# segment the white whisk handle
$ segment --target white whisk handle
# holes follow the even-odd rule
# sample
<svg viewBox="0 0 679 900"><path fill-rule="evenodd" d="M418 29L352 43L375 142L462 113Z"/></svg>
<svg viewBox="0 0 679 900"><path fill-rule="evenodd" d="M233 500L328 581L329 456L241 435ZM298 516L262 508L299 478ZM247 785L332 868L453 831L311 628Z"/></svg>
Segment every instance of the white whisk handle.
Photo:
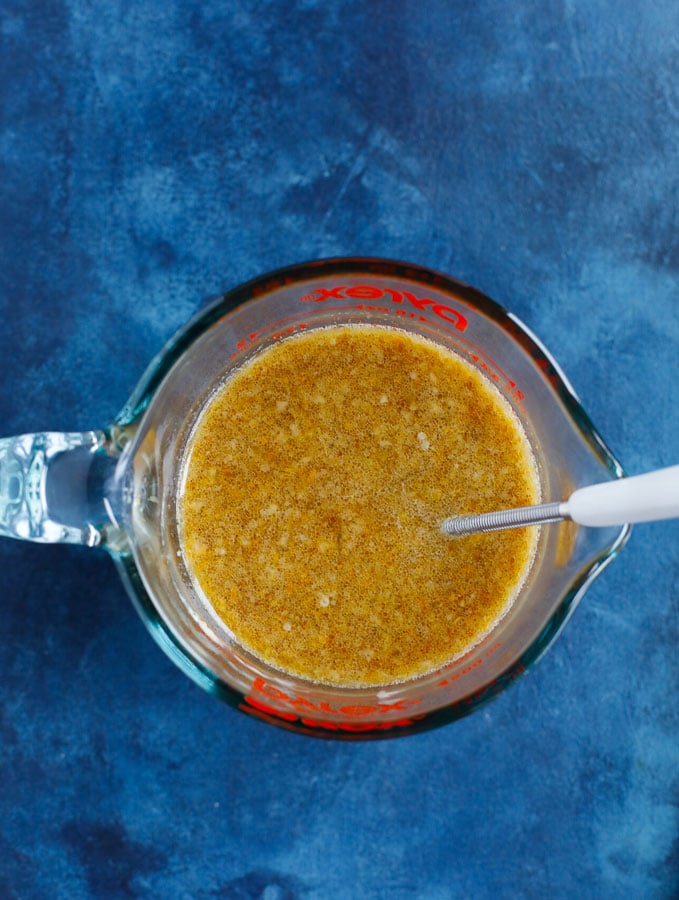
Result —
<svg viewBox="0 0 679 900"><path fill-rule="evenodd" d="M660 520L679 516L679 464L642 475L620 479L579 489L571 495L565 505L569 517L577 523L586 526L601 527Z"/></svg>

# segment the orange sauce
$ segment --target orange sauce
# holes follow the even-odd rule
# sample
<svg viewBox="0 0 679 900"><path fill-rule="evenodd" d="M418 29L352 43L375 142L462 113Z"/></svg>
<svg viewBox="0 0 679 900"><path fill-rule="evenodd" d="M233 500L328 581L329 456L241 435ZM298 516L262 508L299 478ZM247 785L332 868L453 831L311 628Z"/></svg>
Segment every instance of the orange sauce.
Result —
<svg viewBox="0 0 679 900"><path fill-rule="evenodd" d="M185 460L179 514L183 551L192 578L237 640L252 653L280 670L320 683L338 686L366 686L399 682L439 668L480 640L509 608L528 571L536 545L533 528L455 539L440 535L440 523L446 516L539 503L537 467L519 421L497 389L461 357L422 338L377 325L329 327L284 339L245 364L224 383L206 405L191 436Z"/></svg>

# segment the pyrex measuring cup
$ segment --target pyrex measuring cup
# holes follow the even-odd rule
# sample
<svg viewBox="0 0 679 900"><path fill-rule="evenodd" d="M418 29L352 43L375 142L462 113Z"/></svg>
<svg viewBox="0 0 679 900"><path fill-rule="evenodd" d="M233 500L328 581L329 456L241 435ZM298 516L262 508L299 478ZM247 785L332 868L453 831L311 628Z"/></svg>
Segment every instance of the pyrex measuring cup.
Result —
<svg viewBox="0 0 679 900"><path fill-rule="evenodd" d="M384 687L338 688L316 684L274 669L238 645L193 585L185 564L178 534L177 501L180 465L188 436L207 397L228 372L268 346L302 330L342 323L376 323L420 334L460 353L502 392L522 422L537 458L544 497L559 499L581 486L622 476L622 468L596 432L556 362L521 322L482 294L447 277L416 266L371 259L337 259L295 266L262 277L224 295L188 323L153 361L128 403L110 427L83 433L41 433L0 440L0 534L37 541L81 543L105 548L112 556L132 600L156 641L185 673L215 696L262 720L303 734L349 739L402 735L446 723L465 715L498 694L537 660L554 640L589 584L624 544L629 527L589 529L566 523L542 528L535 562L517 601L483 641L444 668L406 682Z"/></svg>

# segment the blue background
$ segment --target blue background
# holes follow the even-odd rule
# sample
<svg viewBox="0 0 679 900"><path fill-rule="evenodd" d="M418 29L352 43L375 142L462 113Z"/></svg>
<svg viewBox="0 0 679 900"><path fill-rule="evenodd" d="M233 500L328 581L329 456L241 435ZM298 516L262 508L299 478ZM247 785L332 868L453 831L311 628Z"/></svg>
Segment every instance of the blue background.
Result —
<svg viewBox="0 0 679 900"><path fill-rule="evenodd" d="M544 341L564 367L596 425L631 474L679 462L679 8L674 0L381 0L143 0L4 0L0 9L0 417L2 434L101 427L112 420L155 352L211 296L280 265L328 255L377 255L417 262L466 280L517 313ZM679 521L636 527L624 552L591 588L559 641L537 668L482 712L434 733L373 744L340 744L299 737L248 719L201 692L154 646L103 551L0 542L0 896L10 898L259 898L263 900L443 898L668 898L679 894L677 791L677 605L679 598Z"/></svg>

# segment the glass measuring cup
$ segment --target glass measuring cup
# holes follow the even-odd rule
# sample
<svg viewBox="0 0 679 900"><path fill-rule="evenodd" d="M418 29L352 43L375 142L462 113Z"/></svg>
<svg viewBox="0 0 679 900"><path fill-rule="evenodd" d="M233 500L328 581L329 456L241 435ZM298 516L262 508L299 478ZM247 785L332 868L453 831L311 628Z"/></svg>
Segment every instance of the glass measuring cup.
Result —
<svg viewBox="0 0 679 900"><path fill-rule="evenodd" d="M39 433L0 440L0 535L45 542L69 542L104 547L112 556L134 604L157 642L183 671L213 695L262 720L303 734L348 739L403 735L446 723L469 713L498 694L535 663L554 640L590 583L626 542L629 527L586 529L567 522L541 529L536 560L516 602L485 639L443 669L387 687L339 688L316 684L274 669L238 645L194 587L185 564L178 531L177 502L181 463L189 434L208 397L229 372L268 346L300 331L340 323L379 323L424 336L458 352L496 385L520 418L537 459L544 498L561 499L582 486L623 476L622 469L593 427L560 369L544 347L517 318L472 288L421 267L373 259L335 259L300 265L261 277L226 294L189 322L153 361L129 401L110 427L83 433Z"/></svg>

